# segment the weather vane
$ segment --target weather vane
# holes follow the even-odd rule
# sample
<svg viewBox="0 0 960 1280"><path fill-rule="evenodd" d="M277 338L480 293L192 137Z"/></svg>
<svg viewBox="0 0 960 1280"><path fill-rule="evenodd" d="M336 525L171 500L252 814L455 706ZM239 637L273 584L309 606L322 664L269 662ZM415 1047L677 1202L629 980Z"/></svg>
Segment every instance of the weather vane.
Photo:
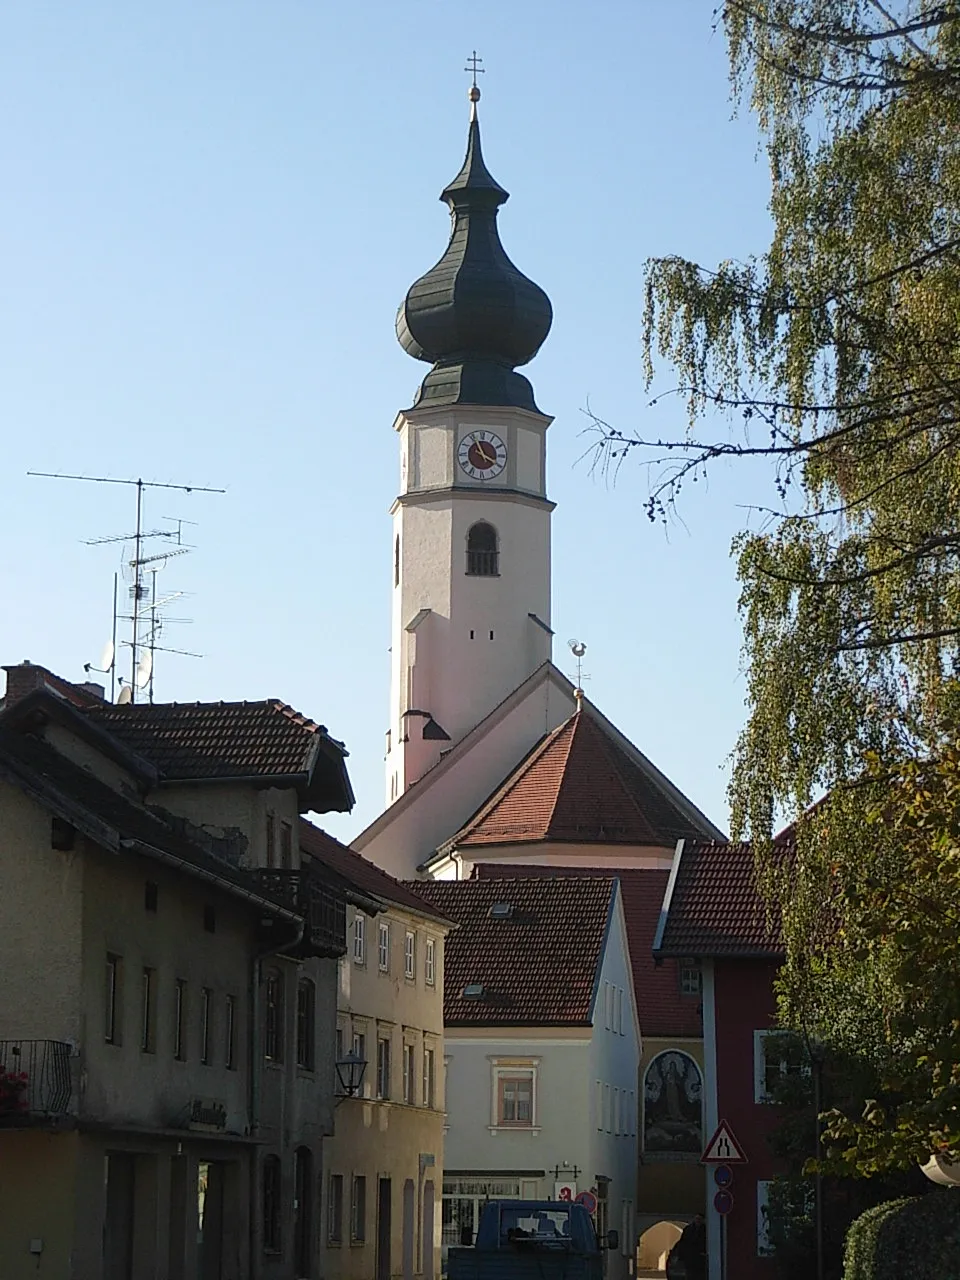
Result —
<svg viewBox="0 0 960 1280"><path fill-rule="evenodd" d="M583 695L582 685L584 680L589 679L589 676L582 672L582 661L587 649L586 644L576 639L572 639L567 643L577 663L577 684L575 692L578 702L582 699Z"/></svg>

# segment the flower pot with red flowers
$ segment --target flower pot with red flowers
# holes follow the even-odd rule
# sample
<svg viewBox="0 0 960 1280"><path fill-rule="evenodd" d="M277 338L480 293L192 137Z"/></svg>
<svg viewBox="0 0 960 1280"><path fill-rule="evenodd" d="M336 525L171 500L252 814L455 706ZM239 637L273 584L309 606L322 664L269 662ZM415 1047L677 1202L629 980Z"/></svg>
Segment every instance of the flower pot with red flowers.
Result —
<svg viewBox="0 0 960 1280"><path fill-rule="evenodd" d="M26 1072L18 1071L7 1071L0 1068L0 1123L27 1110L26 1090L28 1083L28 1076Z"/></svg>

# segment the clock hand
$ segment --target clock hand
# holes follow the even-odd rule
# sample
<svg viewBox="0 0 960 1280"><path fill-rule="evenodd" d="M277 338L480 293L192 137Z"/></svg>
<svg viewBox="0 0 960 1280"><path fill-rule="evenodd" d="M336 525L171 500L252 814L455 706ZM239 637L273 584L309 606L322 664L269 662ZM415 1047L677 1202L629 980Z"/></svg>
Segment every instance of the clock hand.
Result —
<svg viewBox="0 0 960 1280"><path fill-rule="evenodd" d="M495 464L496 458L496 452L488 453L486 449L486 442L478 442L478 449L484 461L491 465Z"/></svg>

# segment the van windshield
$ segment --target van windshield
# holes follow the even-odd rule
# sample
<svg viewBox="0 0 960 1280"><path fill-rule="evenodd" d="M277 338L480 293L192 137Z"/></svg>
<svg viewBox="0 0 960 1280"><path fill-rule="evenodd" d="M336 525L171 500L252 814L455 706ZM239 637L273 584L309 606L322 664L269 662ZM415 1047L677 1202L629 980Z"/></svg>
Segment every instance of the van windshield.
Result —
<svg viewBox="0 0 960 1280"><path fill-rule="evenodd" d="M505 1205L501 1208L500 1225L501 1244L553 1248L570 1248L571 1242L570 1212L566 1208L535 1209L525 1206L515 1208Z"/></svg>

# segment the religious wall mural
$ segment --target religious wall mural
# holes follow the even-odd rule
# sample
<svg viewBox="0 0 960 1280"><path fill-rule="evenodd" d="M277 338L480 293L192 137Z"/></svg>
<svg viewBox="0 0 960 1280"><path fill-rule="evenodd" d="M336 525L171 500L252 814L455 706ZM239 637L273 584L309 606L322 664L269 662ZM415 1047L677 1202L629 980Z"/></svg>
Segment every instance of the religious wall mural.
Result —
<svg viewBox="0 0 960 1280"><path fill-rule="evenodd" d="M702 1076L696 1062L686 1054L678 1051L666 1051L656 1056L647 1068L644 1087L644 1152L652 1154L701 1155L703 1143L701 1109L702 1105Z"/></svg>

